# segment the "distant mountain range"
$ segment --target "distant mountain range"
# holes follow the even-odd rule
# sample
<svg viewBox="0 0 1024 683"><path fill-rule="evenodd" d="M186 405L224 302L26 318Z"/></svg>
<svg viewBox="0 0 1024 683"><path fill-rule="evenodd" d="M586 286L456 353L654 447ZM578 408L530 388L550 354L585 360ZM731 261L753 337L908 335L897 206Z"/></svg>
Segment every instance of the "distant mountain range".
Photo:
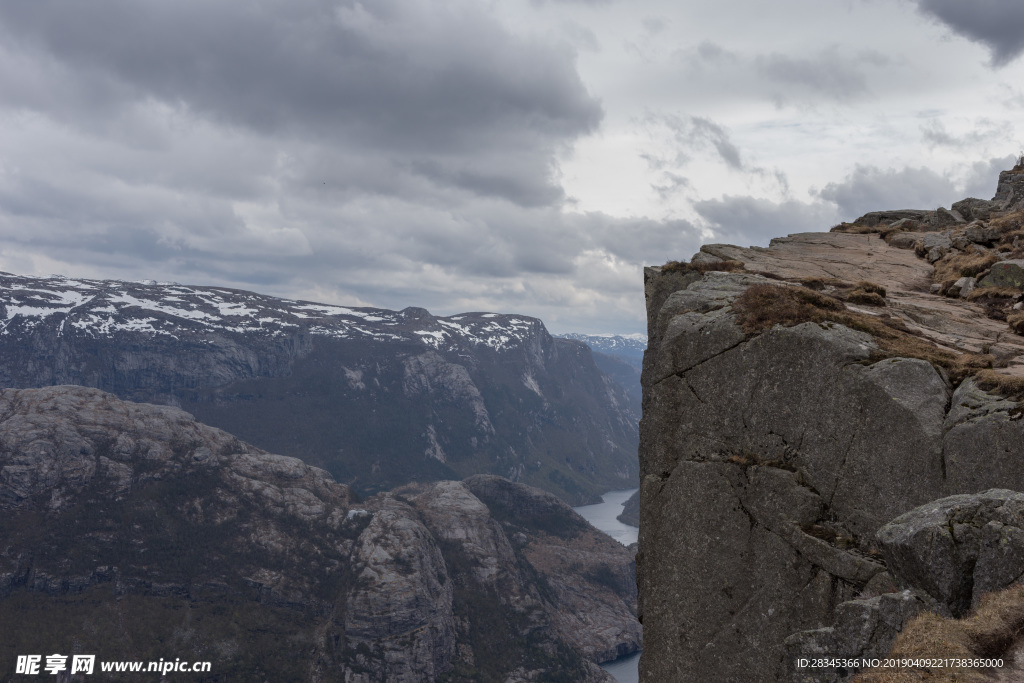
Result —
<svg viewBox="0 0 1024 683"><path fill-rule="evenodd" d="M479 312L437 318L421 307L394 311L282 299L239 290L168 283L25 277L0 273L0 385L17 389L71 383L99 388L125 399L180 406L206 423L228 431L260 447L320 466L364 496L412 481L459 479L478 473L495 474L550 490L574 505L593 500L604 490L635 485L638 476L637 449L638 396L609 378L608 363L578 340L553 338L537 318ZM609 341L630 354L627 343Z"/></svg>
<svg viewBox="0 0 1024 683"><path fill-rule="evenodd" d="M639 403L642 398L640 379L644 351L647 347L647 336L642 334L620 335L588 335L576 333L558 335L562 338L585 342L594 352L594 360L600 370L626 389L632 398Z"/></svg>
<svg viewBox="0 0 1024 683"><path fill-rule="evenodd" d="M592 350L624 360L639 370L642 366L643 354L647 347L648 340L647 336L639 333L626 335L588 335L575 333L557 335L562 338L581 341L587 344Z"/></svg>

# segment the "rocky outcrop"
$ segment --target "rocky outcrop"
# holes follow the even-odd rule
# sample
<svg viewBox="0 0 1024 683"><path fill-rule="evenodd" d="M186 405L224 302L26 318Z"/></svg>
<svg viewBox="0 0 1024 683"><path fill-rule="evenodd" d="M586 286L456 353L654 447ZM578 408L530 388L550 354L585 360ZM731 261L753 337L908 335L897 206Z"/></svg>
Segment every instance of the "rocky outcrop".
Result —
<svg viewBox="0 0 1024 683"><path fill-rule="evenodd" d="M359 502L327 473L293 458L269 454L171 407L125 402L94 388L62 387L0 391L0 627L7 636L0 645L0 662L13 663L17 654L34 651L96 653L106 659L156 659L169 656L217 662L213 677L246 680L328 681L540 680L607 681L595 663L639 648L632 553L593 528L553 495L493 476L411 485Z"/></svg>
<svg viewBox="0 0 1024 683"><path fill-rule="evenodd" d="M981 494L950 496L915 509L897 518L880 529L878 539L890 571L900 583L928 596L942 612L958 618L979 605L981 596L1019 581L1024 575L1024 494L994 488Z"/></svg>
<svg viewBox="0 0 1024 683"><path fill-rule="evenodd" d="M599 370L588 347L577 341L550 337L540 319L482 312L437 318L420 307L394 311L285 300L243 291L171 284L22 277L0 273L0 386L23 388L70 384L96 387L128 400L174 405L263 449L295 457L326 470L364 496L412 481L459 479L478 473L496 474L550 490L575 505L596 501L603 491L635 485L639 399Z"/></svg>
<svg viewBox="0 0 1024 683"><path fill-rule="evenodd" d="M853 660L888 657L898 636L917 615L927 612L951 619L961 619L981 606L984 598L1021 581L1024 571L1024 493L995 489L981 493L946 497L909 511L880 528L876 536L895 584L892 592L839 604L833 626L794 634L786 642L791 667L802 657L821 657ZM940 643L949 635L929 620L930 626L922 624L913 627L919 631L930 628L936 631L934 638L916 638L917 648L932 641L937 652L900 653L901 657L975 656L988 658L1001 657L1014 642L1013 633L985 635L985 629L976 624L972 632L984 643L985 652L951 653L952 646ZM840 668L809 670L793 666L788 679L796 683L848 681L858 670Z"/></svg>
<svg viewBox="0 0 1024 683"><path fill-rule="evenodd" d="M734 265L718 273L702 261L645 270L650 343L643 370L644 402L641 429L641 512L638 581L646 641L640 669L642 681L686 680L774 681L787 675L785 639L794 632L832 625L838 606L858 596L889 593L893 582L876 531L889 520L940 497L997 488L1024 489L1024 428L1016 402L991 390L1012 391L1024 374L1024 342L981 301L931 294L932 270L926 250L899 249L873 231L796 234L773 241L768 249L705 244L701 253ZM918 599L890 596L854 606L845 628L868 632L866 649L878 652L897 623L920 607ZM951 239L928 249L956 249Z"/></svg>
<svg viewBox="0 0 1024 683"><path fill-rule="evenodd" d="M617 519L625 524L638 527L640 516L640 496L638 490L623 505L624 509Z"/></svg>

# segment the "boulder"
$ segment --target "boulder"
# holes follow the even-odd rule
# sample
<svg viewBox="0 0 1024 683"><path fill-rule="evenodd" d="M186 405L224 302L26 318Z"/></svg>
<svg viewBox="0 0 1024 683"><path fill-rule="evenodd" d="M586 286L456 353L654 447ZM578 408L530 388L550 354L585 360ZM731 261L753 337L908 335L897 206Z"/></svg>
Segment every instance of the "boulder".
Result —
<svg viewBox="0 0 1024 683"><path fill-rule="evenodd" d="M723 259L703 251L699 251L693 255L690 261L691 264L710 263L719 263L723 261Z"/></svg>
<svg viewBox="0 0 1024 683"><path fill-rule="evenodd" d="M979 494L949 496L912 510L882 527L877 535L888 566L900 583L930 596L951 615L958 618L977 605L981 595L1007 586L1020 580L1024 574L1024 494L1002 489L992 489Z"/></svg>
<svg viewBox="0 0 1024 683"><path fill-rule="evenodd" d="M977 287L977 279L973 277L962 277L955 282L947 293L952 296L958 296L962 298L967 298L970 293Z"/></svg>
<svg viewBox="0 0 1024 683"><path fill-rule="evenodd" d="M934 228L945 228L961 224L965 222L964 218L958 213L939 207L926 219L926 223Z"/></svg>
<svg viewBox="0 0 1024 683"><path fill-rule="evenodd" d="M850 601L840 604L836 609L836 620L833 626L796 633L785 640L785 647L790 668L785 679L797 683L833 683L846 680L856 671L842 667L796 668L799 658L851 659L883 658L887 655L896 637L909 620L928 608L928 604L910 589L899 592L889 593L870 598Z"/></svg>
<svg viewBox="0 0 1024 683"><path fill-rule="evenodd" d="M934 501L902 515L882 527L876 535L890 570L883 575L894 580L903 589L841 603L835 610L836 619L832 626L795 633L784 641L790 666L786 679L795 683L847 681L857 670L840 668L820 669L796 668L797 659L813 657L854 659L886 657L897 636L914 616L927 610L949 618L960 618L979 605L982 596L1020 582L1024 571L1024 494L1002 489L993 489L982 493L951 496Z"/></svg>
<svg viewBox="0 0 1024 683"><path fill-rule="evenodd" d="M889 210L887 211L875 211L867 213L853 221L854 224L872 227L880 225L885 225L887 226L904 219L909 219L924 222L933 212L929 210Z"/></svg>
<svg viewBox="0 0 1024 683"><path fill-rule="evenodd" d="M976 221L968 225L964 230L964 237L971 242L978 244L989 245L999 239L1000 233L996 227Z"/></svg>
<svg viewBox="0 0 1024 683"><path fill-rule="evenodd" d="M1024 289L1024 259L1014 259L994 263L988 275L981 280L978 284L983 287L1002 287Z"/></svg>
<svg viewBox="0 0 1024 683"><path fill-rule="evenodd" d="M980 220L986 220L990 217L992 213L998 209L998 203L993 201L974 198L968 198L954 203L951 208L969 221Z"/></svg>

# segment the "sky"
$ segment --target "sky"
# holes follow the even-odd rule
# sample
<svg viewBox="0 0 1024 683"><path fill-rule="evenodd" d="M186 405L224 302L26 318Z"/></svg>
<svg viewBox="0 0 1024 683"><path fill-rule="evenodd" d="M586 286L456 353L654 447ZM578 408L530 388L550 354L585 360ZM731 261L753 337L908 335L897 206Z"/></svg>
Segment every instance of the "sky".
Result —
<svg viewBox="0 0 1024 683"><path fill-rule="evenodd" d="M998 173L1024 151L1024 2L1012 0L373 0L5 0L0 3L0 270L17 274L162 281L232 287L292 298L395 309L418 305L442 316L467 311L513 312L540 317L553 332L644 333L643 266L690 258L704 243L764 245L773 237L828 228L874 209L944 207L966 196L992 197Z"/></svg>

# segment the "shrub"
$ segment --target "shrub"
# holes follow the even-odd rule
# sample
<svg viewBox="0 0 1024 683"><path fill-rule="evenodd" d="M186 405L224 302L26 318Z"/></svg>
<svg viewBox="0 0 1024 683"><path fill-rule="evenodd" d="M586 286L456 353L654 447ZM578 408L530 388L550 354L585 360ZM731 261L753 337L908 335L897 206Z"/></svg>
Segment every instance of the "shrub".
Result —
<svg viewBox="0 0 1024 683"><path fill-rule="evenodd" d="M949 254L935 263L932 278L934 282L954 281L962 277L976 277L983 272L989 270L1000 258L994 253L990 252L985 254Z"/></svg>
<svg viewBox="0 0 1024 683"><path fill-rule="evenodd" d="M663 273L672 272L678 272L682 273L691 272L703 273L713 271L733 272L745 270L743 262L734 260L722 260L724 261L691 263L675 261L671 261L663 265L661 269Z"/></svg>
<svg viewBox="0 0 1024 683"><path fill-rule="evenodd" d="M1007 315L1007 322L1012 330L1017 334L1024 335L1024 311L1016 311Z"/></svg>
<svg viewBox="0 0 1024 683"><path fill-rule="evenodd" d="M896 639L889 654L891 658L925 659L932 658L995 658L1005 655L1024 630L1024 585L1019 584L984 596L976 610L964 619L949 619L930 612L918 616L911 620ZM997 680L992 671L967 668L913 669L904 668L900 670L867 670L856 677L853 683L906 683L920 681L950 681L979 682Z"/></svg>
<svg viewBox="0 0 1024 683"><path fill-rule="evenodd" d="M973 302L992 302L996 301L1005 302L1006 300L1013 299L1021 295L1022 291L1014 288L980 287L975 289L968 295L967 300Z"/></svg>
<svg viewBox="0 0 1024 683"><path fill-rule="evenodd" d="M807 322L825 323L833 322L871 335L880 351L872 356L873 361L891 357L901 357L922 359L945 369L954 383L979 370L992 368L995 360L992 355L972 354L959 354L940 347L907 328L900 319L886 315L869 315L848 310L840 300L803 287L760 284L749 287L732 305L738 322L746 333L753 334L770 328L775 325L790 326Z"/></svg>
<svg viewBox="0 0 1024 683"><path fill-rule="evenodd" d="M741 327L749 334L758 332L776 325L790 326L805 322L822 322L833 319L827 312L837 313L845 308L839 300L819 293L807 288L765 284L755 284L748 288L733 304L733 308L737 313Z"/></svg>

